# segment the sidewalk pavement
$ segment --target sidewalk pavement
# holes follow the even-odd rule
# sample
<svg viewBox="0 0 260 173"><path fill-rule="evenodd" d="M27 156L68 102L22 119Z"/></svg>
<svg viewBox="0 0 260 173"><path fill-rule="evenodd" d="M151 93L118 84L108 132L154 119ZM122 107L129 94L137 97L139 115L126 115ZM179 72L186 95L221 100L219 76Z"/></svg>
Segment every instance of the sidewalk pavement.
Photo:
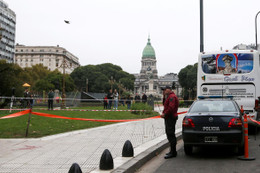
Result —
<svg viewBox="0 0 260 173"><path fill-rule="evenodd" d="M154 146L166 139L164 123L163 119L153 119L151 120L146 120L134 122L119 123L95 128L66 133L34 139L0 139L0 172L9 173L9 172L16 173L30 172L31 173L39 172L44 173L61 173L68 172L73 163L78 163L80 166L83 172L98 172L99 162L102 154L105 149L108 149L111 153L114 160L114 167L115 169L132 158L123 158L121 157L123 146L126 140L130 140L134 148L134 155L136 156L149 148ZM176 125L176 131L181 131L181 124L184 114L180 115ZM188 110L185 108L180 108L178 112L182 112ZM161 111L162 109L156 107L157 111Z"/></svg>

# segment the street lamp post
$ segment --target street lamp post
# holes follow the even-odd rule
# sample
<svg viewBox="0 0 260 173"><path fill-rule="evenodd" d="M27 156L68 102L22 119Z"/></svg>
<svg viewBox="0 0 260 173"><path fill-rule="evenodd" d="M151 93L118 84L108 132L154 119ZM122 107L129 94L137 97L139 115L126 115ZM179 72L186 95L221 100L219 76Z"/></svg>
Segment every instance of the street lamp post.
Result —
<svg viewBox="0 0 260 173"><path fill-rule="evenodd" d="M255 34L256 46L256 50L258 50L257 36L257 17L260 12L260 11L256 14L255 19Z"/></svg>
<svg viewBox="0 0 260 173"><path fill-rule="evenodd" d="M66 97L65 92L65 78L66 72L65 74L65 69L67 66L65 58L66 54L66 51L62 52L64 53L63 57L63 61L61 67L62 65L63 71L63 78L62 93L62 103L61 107L62 109L66 108L66 104L65 101Z"/></svg>
<svg viewBox="0 0 260 173"><path fill-rule="evenodd" d="M203 23L203 0L200 0L200 52L203 52L204 50L204 38Z"/></svg>

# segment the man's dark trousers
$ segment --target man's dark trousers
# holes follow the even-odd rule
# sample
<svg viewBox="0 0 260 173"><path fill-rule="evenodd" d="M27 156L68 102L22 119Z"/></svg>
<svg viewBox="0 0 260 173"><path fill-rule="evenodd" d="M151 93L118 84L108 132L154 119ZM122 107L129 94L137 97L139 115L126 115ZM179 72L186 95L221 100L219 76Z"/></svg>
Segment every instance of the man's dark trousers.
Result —
<svg viewBox="0 0 260 173"><path fill-rule="evenodd" d="M175 128L176 122L178 118L179 117L173 117L173 115L166 115L165 120L166 135L168 140L170 144L171 150L171 152L176 153L176 147L177 141L175 133Z"/></svg>

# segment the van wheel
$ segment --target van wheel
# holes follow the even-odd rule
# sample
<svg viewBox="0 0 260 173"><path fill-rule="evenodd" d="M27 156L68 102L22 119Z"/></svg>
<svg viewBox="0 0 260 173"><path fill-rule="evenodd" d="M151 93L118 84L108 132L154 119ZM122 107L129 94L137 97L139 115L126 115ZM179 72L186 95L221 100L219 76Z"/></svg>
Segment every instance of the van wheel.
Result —
<svg viewBox="0 0 260 173"><path fill-rule="evenodd" d="M189 145L185 145L184 143L184 151L186 155L192 155L193 146Z"/></svg>

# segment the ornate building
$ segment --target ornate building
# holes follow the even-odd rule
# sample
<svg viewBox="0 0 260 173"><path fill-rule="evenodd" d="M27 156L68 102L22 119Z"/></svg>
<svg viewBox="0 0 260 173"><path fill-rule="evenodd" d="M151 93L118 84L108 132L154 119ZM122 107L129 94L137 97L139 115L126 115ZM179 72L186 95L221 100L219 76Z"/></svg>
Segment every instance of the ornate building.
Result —
<svg viewBox="0 0 260 173"><path fill-rule="evenodd" d="M149 36L147 44L144 49L142 53L141 68L140 74L136 76L136 79L134 85L135 89L134 93L139 93L137 94L145 93L148 95L152 94L153 95L157 95L160 91L158 80L158 73L156 65L156 58L154 49L151 45L150 38Z"/></svg>
<svg viewBox="0 0 260 173"><path fill-rule="evenodd" d="M158 73L156 65L156 57L154 49L151 45L150 38L149 36L147 44L144 49L142 53L141 68L140 74L135 74L136 80L135 78L134 87L134 94L139 94L146 93L146 95L150 95L150 94L157 97L161 97L162 96L162 92L161 88L167 86L171 86L175 83L175 87L174 92L178 95L179 95L181 91L181 87L179 84L178 79L178 75L175 73L169 73L163 76L158 77Z"/></svg>

